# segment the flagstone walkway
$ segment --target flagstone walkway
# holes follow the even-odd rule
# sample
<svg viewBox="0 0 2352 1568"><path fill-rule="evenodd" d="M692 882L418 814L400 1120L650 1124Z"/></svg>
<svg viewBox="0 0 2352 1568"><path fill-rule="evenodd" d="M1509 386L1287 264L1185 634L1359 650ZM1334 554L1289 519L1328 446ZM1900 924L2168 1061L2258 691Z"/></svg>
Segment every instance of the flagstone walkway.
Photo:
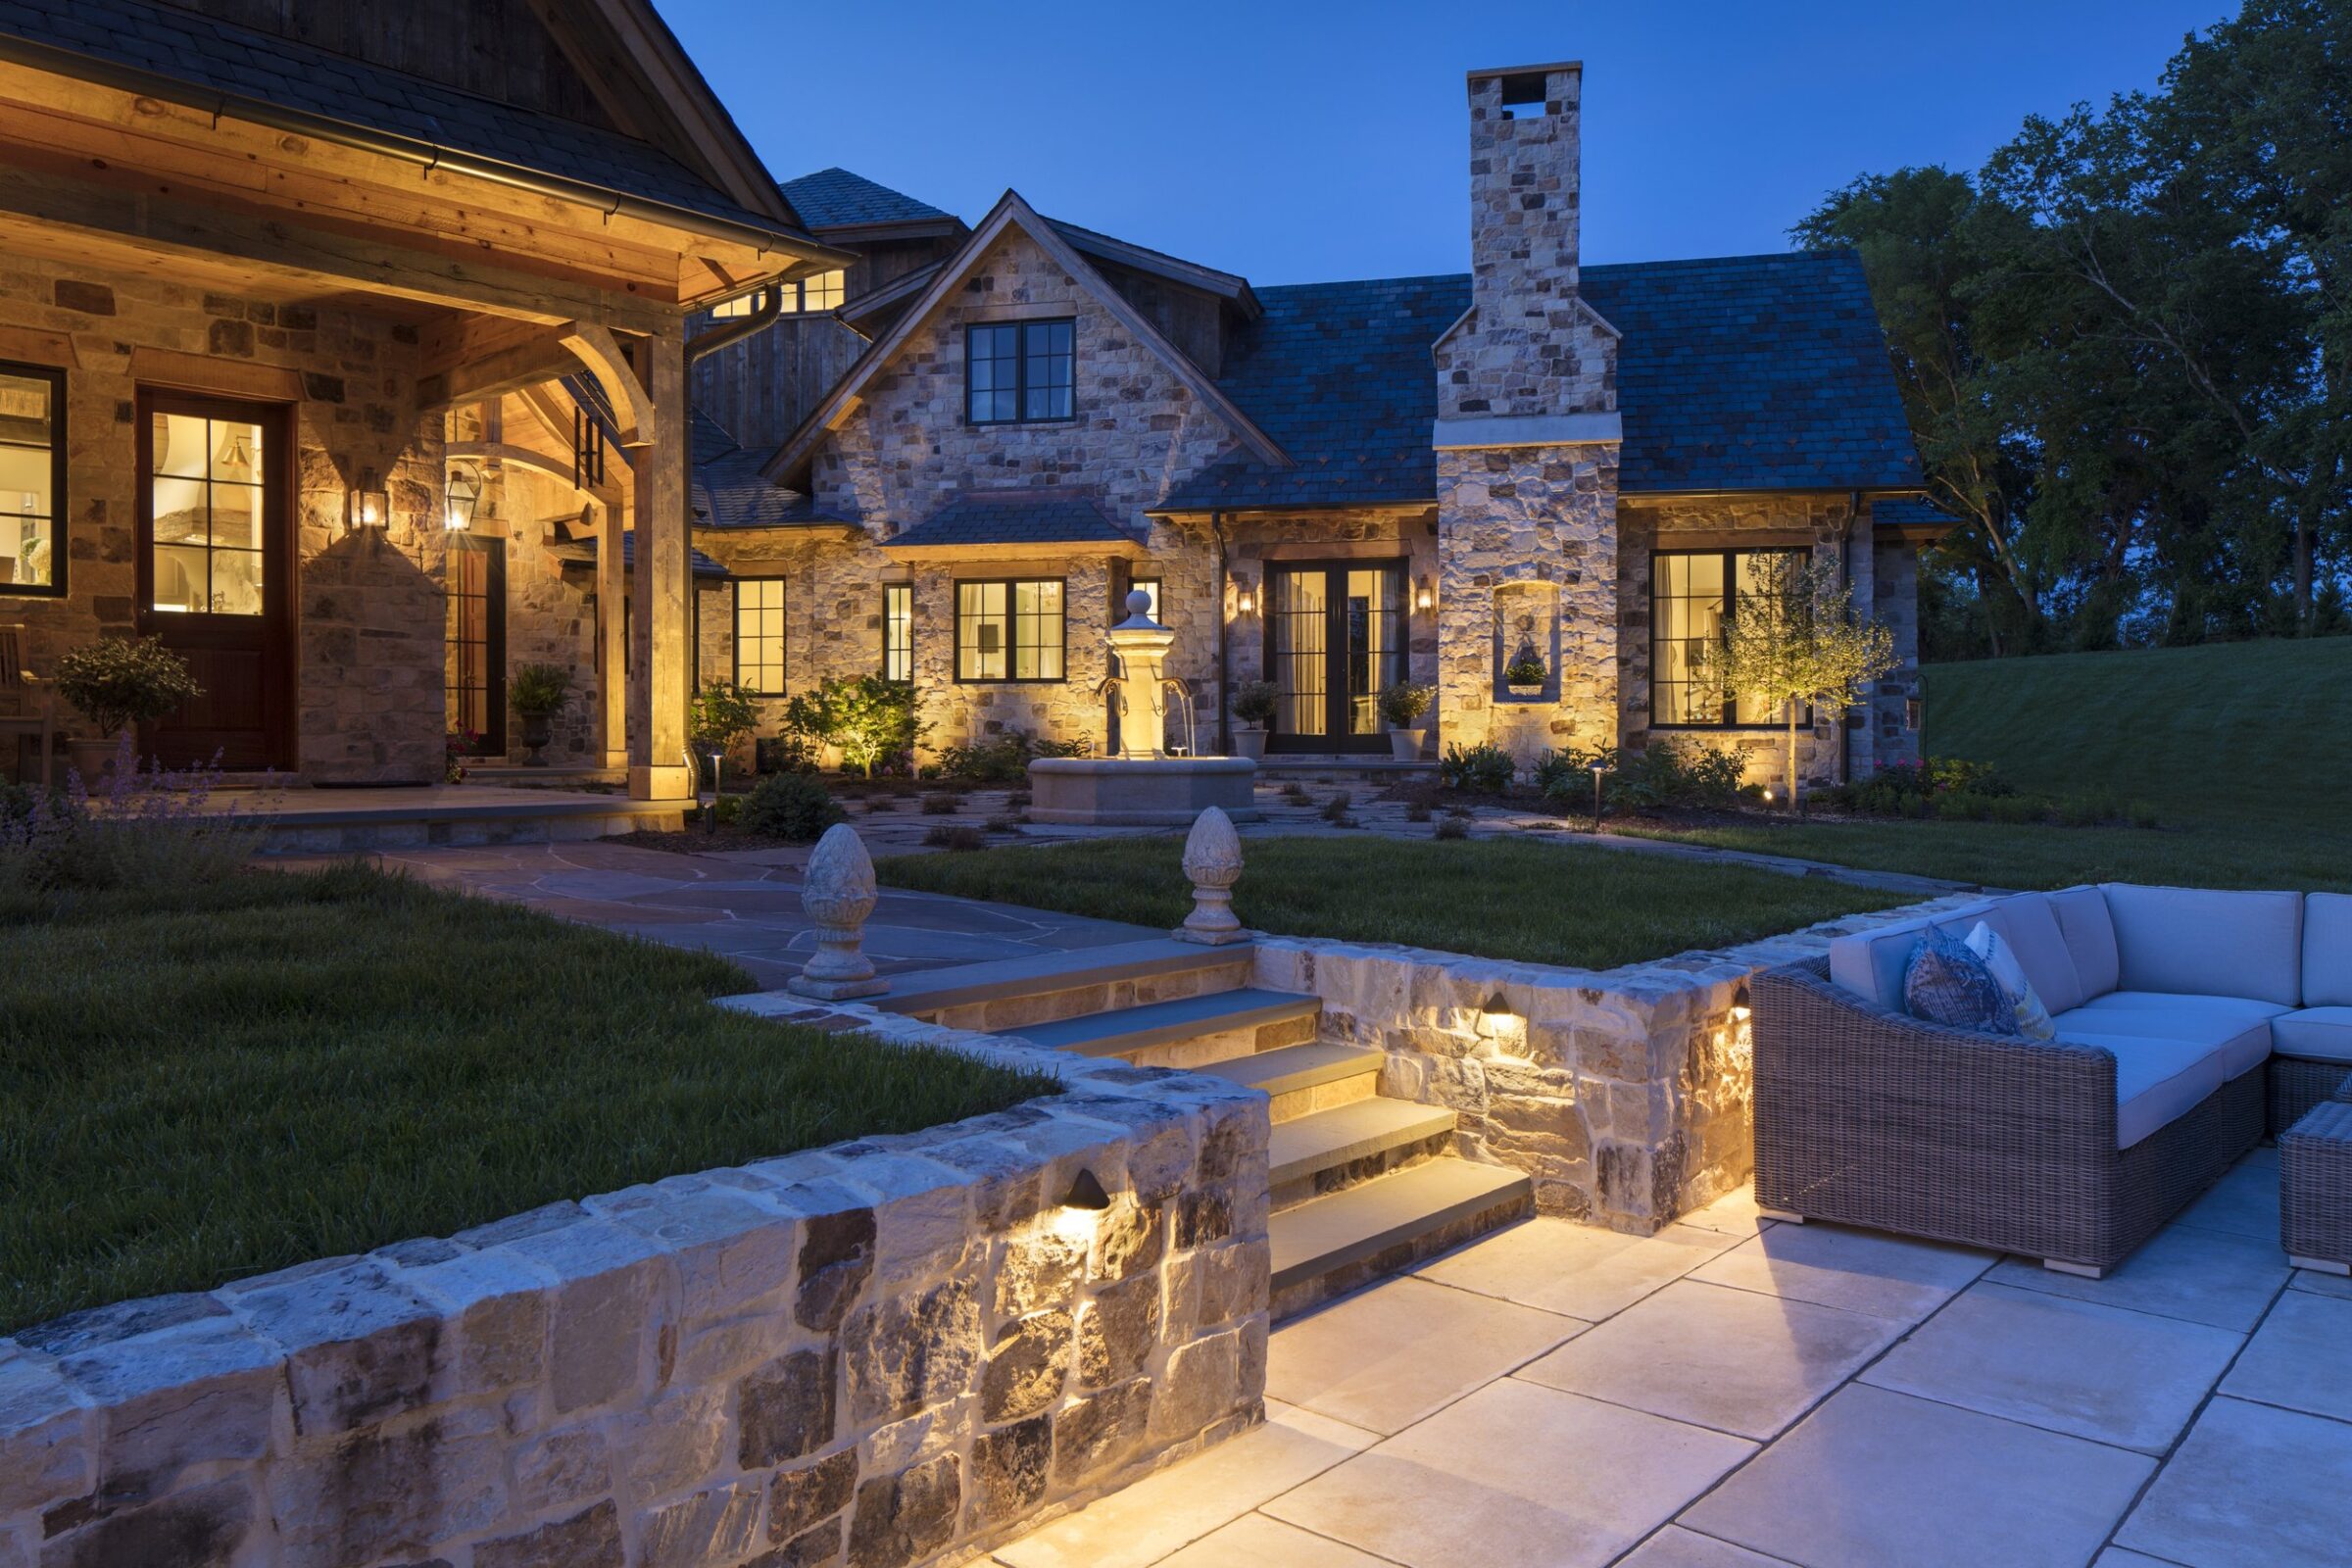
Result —
<svg viewBox="0 0 2352 1568"><path fill-rule="evenodd" d="M1826 1225L1771 1225L1741 1193L1647 1240L1541 1218L1501 1232L1277 1330L1270 1347L1267 1425L997 1550L1004 1568L2320 1568L2352 1558L2352 1282L2289 1268L2278 1246L2276 1151L2263 1149L2105 1281L2059 1276L2027 1262Z"/></svg>

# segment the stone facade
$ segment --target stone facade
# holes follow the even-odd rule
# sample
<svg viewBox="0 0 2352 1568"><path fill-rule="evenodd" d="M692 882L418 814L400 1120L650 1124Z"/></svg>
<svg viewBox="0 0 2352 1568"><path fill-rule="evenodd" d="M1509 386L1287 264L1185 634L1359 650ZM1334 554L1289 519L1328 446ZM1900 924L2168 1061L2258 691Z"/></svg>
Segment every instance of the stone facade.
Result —
<svg viewBox="0 0 2352 1568"><path fill-rule="evenodd" d="M0 1564L73 1568L470 1563L475 1568L874 1568L960 1559L1261 1418L1268 1304L1267 1111L1263 1097L1212 1080L1070 1057L851 1008L879 1034L1057 1067L1066 1091L990 1117L662 1182L197 1294L103 1307L0 1340ZM1099 1215L1062 1204L1082 1169L1111 1195ZM769 1013L812 1005L781 995L737 1002Z"/></svg>
<svg viewBox="0 0 2352 1568"><path fill-rule="evenodd" d="M1835 936L1967 903L1957 896L1902 909L1856 916L1763 941L1599 972L1512 963L1406 948L1261 935L1255 945L1255 985L1319 996L1324 1038L1386 1052L1382 1095L1454 1108L1464 1156L1525 1170L1533 1180L1539 1211L1644 1235L1742 1185L1753 1174L1751 1047L1741 993L1755 972L1824 953ZM1510 1010L1497 1020L1483 1010L1497 993Z"/></svg>
<svg viewBox="0 0 2352 1568"><path fill-rule="evenodd" d="M338 783L439 777L443 752L442 599L421 559L442 513L442 418L415 413L418 331L399 318L342 306L222 292L142 271L76 267L68 271L21 259L0 269L0 329L9 339L3 356L66 369L68 442L67 514L59 522L70 562L67 599L0 594L0 618L25 623L31 668L45 673L64 651L104 634L130 634L135 614L136 395L142 385L292 403L296 449L293 487L296 764L308 778ZM344 494L368 482L389 494L388 527L347 531Z"/></svg>

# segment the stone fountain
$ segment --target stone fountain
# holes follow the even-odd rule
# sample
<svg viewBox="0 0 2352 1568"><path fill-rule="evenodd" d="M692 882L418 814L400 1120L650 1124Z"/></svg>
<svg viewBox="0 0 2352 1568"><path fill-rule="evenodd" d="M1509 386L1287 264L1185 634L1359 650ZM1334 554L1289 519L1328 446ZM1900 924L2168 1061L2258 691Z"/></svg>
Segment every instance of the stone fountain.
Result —
<svg viewBox="0 0 2352 1568"><path fill-rule="evenodd" d="M1151 596L1138 590L1127 597L1128 617L1106 634L1120 672L1106 679L1102 689L1120 715L1121 752L1115 757L1040 759L1030 762L1031 819L1039 823L1120 826L1186 826L1204 809L1215 806L1236 823L1262 819L1252 801L1256 764L1250 759L1170 755L1165 748L1171 692L1184 699L1180 710L1189 738L1193 733L1189 691L1164 668L1177 633L1150 616Z"/></svg>

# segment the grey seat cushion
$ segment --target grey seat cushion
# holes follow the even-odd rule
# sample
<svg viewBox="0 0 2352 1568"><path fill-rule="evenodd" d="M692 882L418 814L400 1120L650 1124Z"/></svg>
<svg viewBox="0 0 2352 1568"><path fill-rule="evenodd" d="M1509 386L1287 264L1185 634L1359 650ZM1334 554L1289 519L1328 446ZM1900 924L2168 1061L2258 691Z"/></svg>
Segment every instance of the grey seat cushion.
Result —
<svg viewBox="0 0 2352 1568"><path fill-rule="evenodd" d="M2306 899L2302 956L2303 1004L2308 1007L2352 1005L2352 895L2313 893Z"/></svg>
<svg viewBox="0 0 2352 1568"><path fill-rule="evenodd" d="M2061 1032L2061 1040L2106 1048L2117 1062L2117 1148L2130 1148L2194 1108L2227 1081L2219 1053L2201 1045L2134 1036Z"/></svg>
<svg viewBox="0 0 2352 1568"><path fill-rule="evenodd" d="M2342 1063L2352 1069L2352 1005L2327 1005L2284 1013L2271 1020L2272 1046L2277 1054L2297 1058Z"/></svg>
<svg viewBox="0 0 2352 1568"><path fill-rule="evenodd" d="M2156 993L2244 997L2291 1007L2301 1005L2303 895L2103 884L2120 956L2119 990Z"/></svg>
<svg viewBox="0 0 2352 1568"><path fill-rule="evenodd" d="M2233 1078L2260 1065L2273 1051L2273 1020L2290 1010L2276 1004L2235 997L2171 995L2145 992L2112 992L2053 1019L2061 1038L2073 1039L2090 1033L2198 1045L2216 1053L2222 1060L2224 1078Z"/></svg>

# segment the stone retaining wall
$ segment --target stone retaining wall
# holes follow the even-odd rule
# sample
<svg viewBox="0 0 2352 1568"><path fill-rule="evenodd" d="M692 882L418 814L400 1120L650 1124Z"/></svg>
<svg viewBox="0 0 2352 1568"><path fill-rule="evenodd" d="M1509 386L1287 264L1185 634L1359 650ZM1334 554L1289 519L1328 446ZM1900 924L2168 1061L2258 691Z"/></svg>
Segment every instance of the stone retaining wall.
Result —
<svg viewBox="0 0 2352 1568"><path fill-rule="evenodd" d="M1215 1080L1078 1059L844 1006L823 1008L781 995L736 1001L777 1016L834 1013L895 1040L939 1042L1027 1067L1051 1061L1067 1092L990 1116L561 1203L445 1240L420 1240L195 1294L103 1307L0 1340L0 1568L434 1565L444 1568L796 1568L903 1565L964 1557L1261 1418L1269 1279L1266 1101ZM1111 1200L1099 1215L1063 1204L1080 1170L1093 1171Z"/></svg>
<svg viewBox="0 0 2352 1568"><path fill-rule="evenodd" d="M1540 1211L1643 1235L1743 1184L1752 1174L1752 1083L1748 1021L1734 1010L1746 980L1763 969L1824 953L1834 936L1967 902L1956 896L1906 908L1854 916L1750 944L1601 971L1520 964L1409 948L1260 935L1255 944L1255 985L1315 994L1323 1001L1323 1037L1385 1051L1382 1094L1456 1109L1464 1155L1528 1172ZM1499 994L1508 1011L1491 1016L1485 1006Z"/></svg>

